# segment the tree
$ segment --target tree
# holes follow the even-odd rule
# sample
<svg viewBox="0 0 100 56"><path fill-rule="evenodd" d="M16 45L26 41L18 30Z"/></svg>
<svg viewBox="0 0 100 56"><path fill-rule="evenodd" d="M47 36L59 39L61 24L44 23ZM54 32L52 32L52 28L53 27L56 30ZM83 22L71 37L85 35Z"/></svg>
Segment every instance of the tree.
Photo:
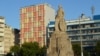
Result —
<svg viewBox="0 0 100 56"><path fill-rule="evenodd" d="M83 55L85 56L89 56L90 55L87 50L83 50Z"/></svg>
<svg viewBox="0 0 100 56"><path fill-rule="evenodd" d="M14 46L12 46L10 50L11 53L15 53L13 54L16 55L20 52L20 46L16 45Z"/></svg>
<svg viewBox="0 0 100 56"><path fill-rule="evenodd" d="M33 42L35 43L29 42L31 43L24 43L21 48L21 52L22 56L36 56L39 52L39 46L37 42Z"/></svg>
<svg viewBox="0 0 100 56"><path fill-rule="evenodd" d="M11 52L17 53L18 56L44 56L46 53L46 47L44 46L45 47L40 47L38 43L36 42L30 42L22 44L22 46L20 47L16 45L11 48Z"/></svg>
<svg viewBox="0 0 100 56"><path fill-rule="evenodd" d="M97 55L100 56L100 41L97 41L95 48L96 52Z"/></svg>
<svg viewBox="0 0 100 56"><path fill-rule="evenodd" d="M81 48L80 44L73 44L72 47L73 47L74 55L77 56L81 56ZM88 51L83 48L83 54L84 56L88 56Z"/></svg>
<svg viewBox="0 0 100 56"><path fill-rule="evenodd" d="M13 46L12 46L10 50L12 52L18 52L20 49L21 48L17 45Z"/></svg>
<svg viewBox="0 0 100 56"><path fill-rule="evenodd" d="M45 56L46 54L47 49L44 45L44 47L41 47L40 50L39 55L41 56Z"/></svg>
<svg viewBox="0 0 100 56"><path fill-rule="evenodd" d="M80 56L81 54L81 48L79 44L73 44L72 47L73 47L74 55L76 56Z"/></svg>

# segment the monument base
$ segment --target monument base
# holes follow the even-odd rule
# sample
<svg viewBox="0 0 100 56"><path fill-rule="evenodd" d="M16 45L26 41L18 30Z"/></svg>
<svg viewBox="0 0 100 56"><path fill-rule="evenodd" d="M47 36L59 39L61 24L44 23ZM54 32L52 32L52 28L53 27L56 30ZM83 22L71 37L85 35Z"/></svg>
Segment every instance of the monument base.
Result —
<svg viewBox="0 0 100 56"><path fill-rule="evenodd" d="M71 43L70 39L68 37L66 32L60 32L62 31L58 32L60 31L56 31L52 33L50 40L49 47L47 52L47 56L74 56Z"/></svg>

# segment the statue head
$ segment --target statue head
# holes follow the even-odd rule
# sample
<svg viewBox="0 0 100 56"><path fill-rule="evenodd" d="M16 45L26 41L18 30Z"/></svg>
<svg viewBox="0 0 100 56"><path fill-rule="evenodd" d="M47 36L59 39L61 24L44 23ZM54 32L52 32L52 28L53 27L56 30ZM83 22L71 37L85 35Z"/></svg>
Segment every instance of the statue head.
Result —
<svg viewBox="0 0 100 56"><path fill-rule="evenodd" d="M57 16L65 17L64 16L64 12L61 5L58 6L59 8L57 12Z"/></svg>

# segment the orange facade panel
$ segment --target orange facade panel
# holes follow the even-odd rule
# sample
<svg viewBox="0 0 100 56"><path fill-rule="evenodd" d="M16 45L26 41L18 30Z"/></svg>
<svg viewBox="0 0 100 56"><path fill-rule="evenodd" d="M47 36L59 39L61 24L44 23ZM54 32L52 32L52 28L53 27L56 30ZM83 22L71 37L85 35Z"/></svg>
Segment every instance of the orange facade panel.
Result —
<svg viewBox="0 0 100 56"><path fill-rule="evenodd" d="M33 42L34 38L29 38L29 41L32 42Z"/></svg>
<svg viewBox="0 0 100 56"><path fill-rule="evenodd" d="M27 12L32 12L32 7L28 7L30 8L27 8Z"/></svg>
<svg viewBox="0 0 100 56"><path fill-rule="evenodd" d="M36 7L34 5L32 8L33 13L34 12L36 12Z"/></svg>
<svg viewBox="0 0 100 56"><path fill-rule="evenodd" d="M42 21L40 22L43 27L44 25L44 21Z"/></svg>
<svg viewBox="0 0 100 56"><path fill-rule="evenodd" d="M46 30L44 23L44 11L45 13L44 9L44 5L39 5L37 10L37 7L36 9L37 6L32 6L24 8L23 7L23 12L21 9L21 17L20 15L21 19L21 25L22 23L21 27L22 26L21 32L22 32L20 36L24 38L25 41L31 42L35 41L40 42L38 43L42 45L43 45L43 36L41 35L45 34L45 30ZM30 35L30 33L31 33L31 34ZM42 44L41 44L41 43L42 43Z"/></svg>
<svg viewBox="0 0 100 56"><path fill-rule="evenodd" d="M31 28L32 27L32 23L28 23L28 28Z"/></svg>
<svg viewBox="0 0 100 56"><path fill-rule="evenodd" d="M24 38L24 35L22 34L20 34L21 38Z"/></svg>
<svg viewBox="0 0 100 56"><path fill-rule="evenodd" d="M26 28L24 28L24 32L28 32L28 29Z"/></svg>
<svg viewBox="0 0 100 56"><path fill-rule="evenodd" d="M42 29L42 27L38 27L38 30L41 31Z"/></svg>
<svg viewBox="0 0 100 56"><path fill-rule="evenodd" d="M42 37L38 37L38 41L41 42L42 41Z"/></svg>
<svg viewBox="0 0 100 56"><path fill-rule="evenodd" d="M39 9L42 10L44 9L44 5L39 5Z"/></svg>
<svg viewBox="0 0 100 56"><path fill-rule="evenodd" d="M38 20L42 21L40 20L42 20L42 16L38 16Z"/></svg>
<svg viewBox="0 0 100 56"><path fill-rule="evenodd" d="M26 17L26 13L22 13L24 14L21 14L21 18L24 19Z"/></svg>
<svg viewBox="0 0 100 56"><path fill-rule="evenodd" d="M35 38L37 35L37 33L35 31L34 34Z"/></svg>

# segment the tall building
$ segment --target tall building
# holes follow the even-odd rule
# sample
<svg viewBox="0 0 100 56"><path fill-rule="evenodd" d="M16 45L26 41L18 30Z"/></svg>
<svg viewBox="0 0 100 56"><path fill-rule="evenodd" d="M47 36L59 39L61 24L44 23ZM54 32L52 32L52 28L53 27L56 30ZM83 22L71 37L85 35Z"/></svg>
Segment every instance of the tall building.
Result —
<svg viewBox="0 0 100 56"><path fill-rule="evenodd" d="M4 38L4 54L6 54L10 52L10 49L13 45L14 47L15 42L14 44L15 38L14 32L13 28L7 25L5 25Z"/></svg>
<svg viewBox="0 0 100 56"><path fill-rule="evenodd" d="M96 19L97 20L91 19L90 18L85 16L84 14L82 17L78 18L78 20L76 20L66 21L67 25L66 28L67 26L67 31L68 35L71 40L72 44L80 44L81 38L82 40L82 47L90 52L93 52L94 54L93 50L95 49L93 49L97 41L100 40L100 16L98 20ZM53 21L51 21L48 25L48 39L54 30L54 26L55 22ZM80 32L81 30L81 34Z"/></svg>
<svg viewBox="0 0 100 56"><path fill-rule="evenodd" d="M40 45L41 46L46 45L46 34L47 36L46 32L46 28L48 24L49 20L50 18L50 20L54 20L55 16L55 11L50 5L46 4L40 4L38 5L33 5L21 8L20 13L21 20L20 18L21 22L21 30L20 34L21 44L25 42L35 42L35 41L39 43Z"/></svg>
<svg viewBox="0 0 100 56"><path fill-rule="evenodd" d="M4 55L4 33L5 21L4 17L0 16L0 56Z"/></svg>

